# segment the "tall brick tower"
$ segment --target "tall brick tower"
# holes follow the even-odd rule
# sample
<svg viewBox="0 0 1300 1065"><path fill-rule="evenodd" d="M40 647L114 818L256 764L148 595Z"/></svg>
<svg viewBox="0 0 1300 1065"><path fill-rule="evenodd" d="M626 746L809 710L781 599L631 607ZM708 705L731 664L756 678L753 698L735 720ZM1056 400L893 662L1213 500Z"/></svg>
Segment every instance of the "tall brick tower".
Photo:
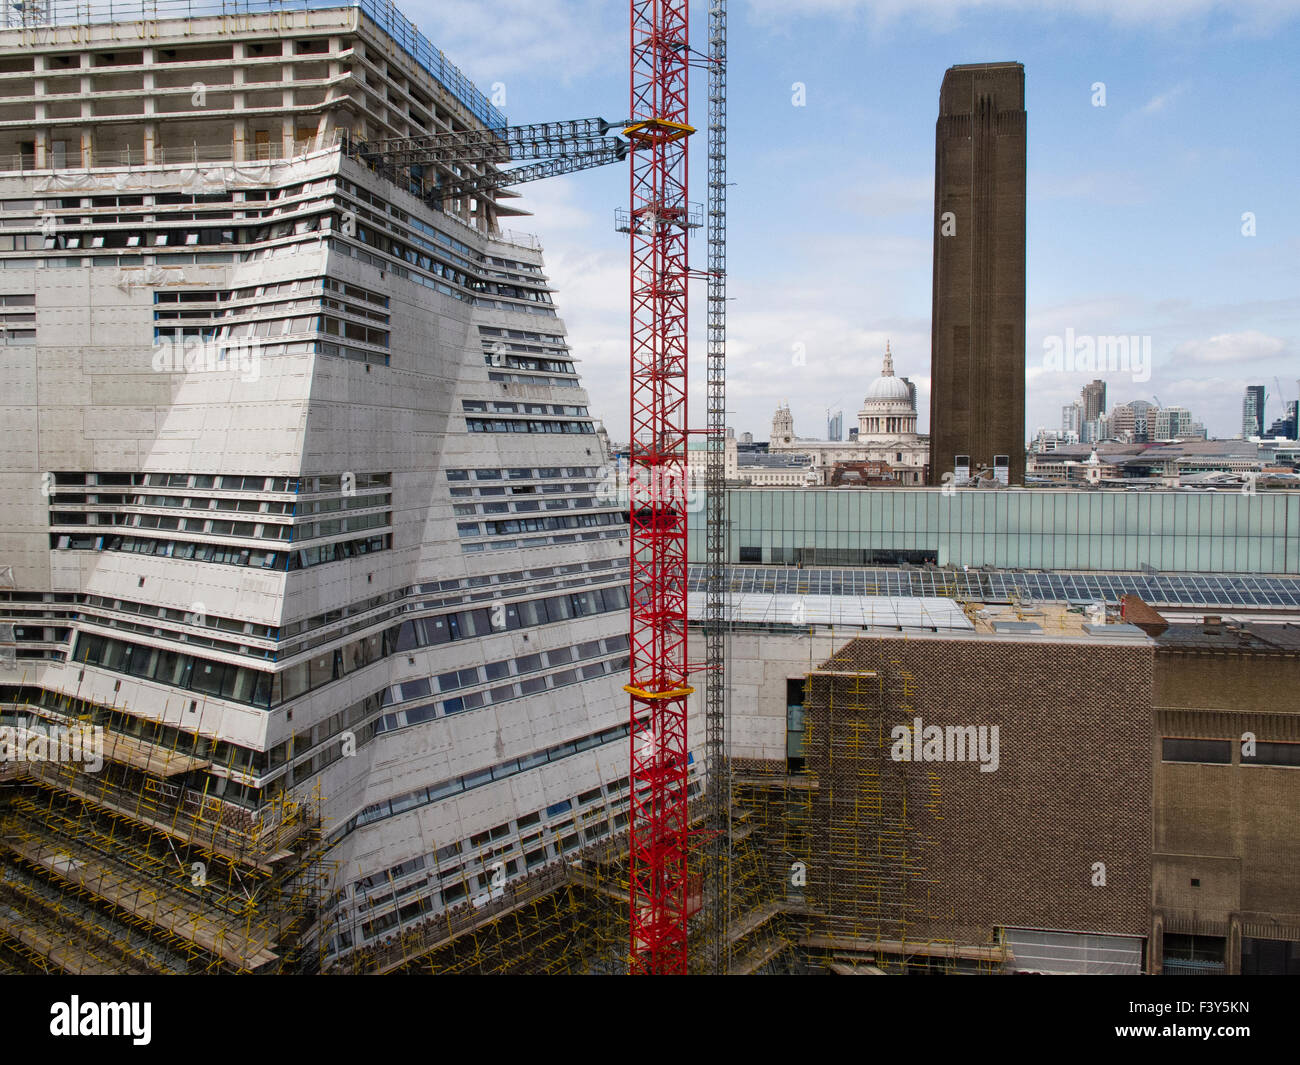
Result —
<svg viewBox="0 0 1300 1065"><path fill-rule="evenodd" d="M1024 483L1026 132L1023 65L1009 62L949 67L942 82L936 142L932 331L931 478L937 485L964 455L972 473L980 466L994 467L1013 484Z"/></svg>

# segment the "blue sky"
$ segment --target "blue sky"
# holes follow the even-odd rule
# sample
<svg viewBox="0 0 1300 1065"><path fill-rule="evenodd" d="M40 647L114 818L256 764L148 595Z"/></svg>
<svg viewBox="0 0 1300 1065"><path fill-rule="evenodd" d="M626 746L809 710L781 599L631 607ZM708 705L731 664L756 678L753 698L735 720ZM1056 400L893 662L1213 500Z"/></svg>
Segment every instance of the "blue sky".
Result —
<svg viewBox="0 0 1300 1065"><path fill-rule="evenodd" d="M1111 404L1139 398L1187 406L1218 436L1239 433L1244 386L1266 384L1270 422L1297 393L1300 359L1300 0L884 0L730 0L729 143L729 423L766 440L774 406L789 400L800 436L823 437L827 407L842 408L851 426L889 337L898 373L918 382L922 429L928 425L934 135L940 81L948 65L1013 59L1025 64L1028 120L1027 432L1059 426L1061 409L1093 375L1107 379ZM419 1L402 8L485 92L500 84L511 123L600 115L617 120L627 108L627 5L589 0ZM627 238L613 230L614 210L628 195L625 166L520 186L532 216L510 224L541 237L559 305L593 405L617 441L627 432ZM1047 364L1045 341L1071 330L1077 336L1150 336L1151 372L1064 372ZM703 386L703 282L693 306L696 386ZM705 199L705 135L692 140L692 199ZM691 87L697 126L705 126L706 86L703 71ZM708 0L696 0L692 15L697 47L704 49ZM692 425L703 425L702 387L692 388ZM793 106L795 82L805 86L806 106ZM1096 82L1105 83L1105 107L1093 106ZM1245 212L1254 215L1255 236L1242 235ZM707 251L701 235L693 248L702 269ZM794 345L803 345L807 364L794 366Z"/></svg>

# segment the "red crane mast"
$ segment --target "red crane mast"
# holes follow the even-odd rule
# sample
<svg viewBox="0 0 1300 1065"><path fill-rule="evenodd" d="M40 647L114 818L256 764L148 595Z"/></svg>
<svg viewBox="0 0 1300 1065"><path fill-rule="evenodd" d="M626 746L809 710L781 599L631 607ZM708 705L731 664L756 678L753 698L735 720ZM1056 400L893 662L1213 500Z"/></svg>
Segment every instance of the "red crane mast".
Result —
<svg viewBox="0 0 1300 1065"><path fill-rule="evenodd" d="M630 125L623 131L630 144L630 207L620 226L630 233L630 280L631 440L629 466L630 553L630 684L631 719L630 820L630 972L646 974L686 973L688 916L687 699L688 695L686 506L687 428L688 138L694 131L688 123L688 0L631 0Z"/></svg>

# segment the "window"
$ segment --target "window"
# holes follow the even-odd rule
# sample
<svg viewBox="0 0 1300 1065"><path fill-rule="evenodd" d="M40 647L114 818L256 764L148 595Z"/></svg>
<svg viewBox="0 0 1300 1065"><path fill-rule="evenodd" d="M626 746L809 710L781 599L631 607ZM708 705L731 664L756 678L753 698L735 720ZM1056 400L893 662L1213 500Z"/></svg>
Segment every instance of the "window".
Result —
<svg viewBox="0 0 1300 1065"><path fill-rule="evenodd" d="M17 345L30 345L35 343L36 331L35 296L31 294L0 295L0 344Z"/></svg>
<svg viewBox="0 0 1300 1065"><path fill-rule="evenodd" d="M1278 940L1243 938L1241 975L1300 975L1300 943Z"/></svg>
<svg viewBox="0 0 1300 1065"><path fill-rule="evenodd" d="M1164 968L1167 973L1195 971L1222 971L1224 967L1225 941L1222 937L1166 933L1164 937Z"/></svg>
<svg viewBox="0 0 1300 1065"><path fill-rule="evenodd" d="M1242 765L1300 766L1300 743L1292 742L1256 742L1254 754L1249 756L1243 751L1241 758Z"/></svg>
<svg viewBox="0 0 1300 1065"><path fill-rule="evenodd" d="M1214 764L1232 764L1232 741L1224 740L1174 738L1163 738L1162 743L1162 760L1166 762L1190 762Z"/></svg>

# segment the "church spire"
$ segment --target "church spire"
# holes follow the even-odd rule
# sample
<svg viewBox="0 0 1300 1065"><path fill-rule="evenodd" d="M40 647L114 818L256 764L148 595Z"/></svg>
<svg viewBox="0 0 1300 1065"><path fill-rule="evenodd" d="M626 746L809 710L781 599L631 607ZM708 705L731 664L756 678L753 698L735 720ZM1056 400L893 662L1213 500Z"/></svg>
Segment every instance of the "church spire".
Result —
<svg viewBox="0 0 1300 1065"><path fill-rule="evenodd" d="M882 376L887 377L894 377L894 372L892 354L890 348L890 343L887 339L885 354L882 369Z"/></svg>

